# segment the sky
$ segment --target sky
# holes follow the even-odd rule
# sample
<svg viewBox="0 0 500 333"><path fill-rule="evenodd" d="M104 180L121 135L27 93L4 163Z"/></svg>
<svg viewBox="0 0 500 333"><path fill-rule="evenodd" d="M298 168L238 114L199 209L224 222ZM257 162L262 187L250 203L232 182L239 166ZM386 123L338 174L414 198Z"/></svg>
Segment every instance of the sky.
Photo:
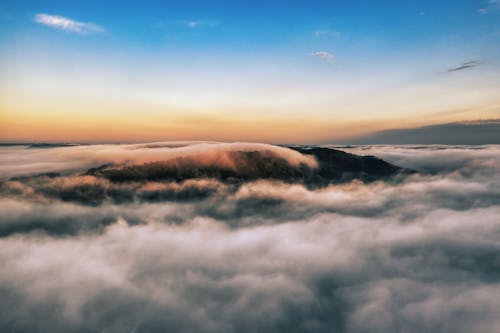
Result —
<svg viewBox="0 0 500 333"><path fill-rule="evenodd" d="M3 0L0 5L0 142L127 142L177 140L254 141L274 143L306 143L342 140L380 130L422 126L451 122L496 119L500 118L500 0L388 1L40 1L17 1Z"/></svg>

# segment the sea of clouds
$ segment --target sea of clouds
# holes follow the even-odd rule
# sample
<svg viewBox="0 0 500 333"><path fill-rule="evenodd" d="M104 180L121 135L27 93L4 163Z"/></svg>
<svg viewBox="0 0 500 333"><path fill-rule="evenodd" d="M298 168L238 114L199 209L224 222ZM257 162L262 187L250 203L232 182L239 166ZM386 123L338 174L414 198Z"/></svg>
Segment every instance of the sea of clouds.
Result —
<svg viewBox="0 0 500 333"><path fill-rule="evenodd" d="M292 165L304 163L314 167L315 160L287 148L259 144L159 143L142 145L94 145L67 147L32 148L25 146L0 146L0 332L443 332L499 332L500 325L500 146L361 146L336 148L360 155L374 155L396 165L418 171L397 182L350 182L311 190L299 184L265 180L250 181L236 185L213 179L190 179L178 182L135 182L113 183L106 179L84 174L87 169L107 163L141 163L186 155L205 164L232 165L227 151L264 151L286 159ZM61 176L33 174L59 172Z"/></svg>

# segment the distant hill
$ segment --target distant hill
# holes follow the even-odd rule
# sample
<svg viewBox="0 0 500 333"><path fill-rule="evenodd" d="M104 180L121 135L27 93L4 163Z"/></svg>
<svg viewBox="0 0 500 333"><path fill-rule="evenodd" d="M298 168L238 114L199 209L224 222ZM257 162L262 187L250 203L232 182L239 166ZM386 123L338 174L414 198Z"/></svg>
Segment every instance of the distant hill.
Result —
<svg viewBox="0 0 500 333"><path fill-rule="evenodd" d="M219 165L199 165L195 160L182 157L169 160L132 165L104 165L100 167L89 169L86 174L105 178L113 182L148 181L183 181L188 179L205 178L212 178L226 182L242 182L263 179L272 179L292 183L301 183L311 187L320 187L335 183L347 182L356 179L366 182L388 179L399 174L404 174L412 172L398 167L373 156L360 156L329 148L309 147L288 147L305 155L313 155L318 163L318 168L312 168L305 164L294 166L289 164L286 160L263 151L231 151L228 157L234 164L233 168Z"/></svg>
<svg viewBox="0 0 500 333"><path fill-rule="evenodd" d="M49 172L25 176L13 177L8 181L0 182L0 191L12 195L35 195L88 205L99 205L107 200L117 203L130 202L134 200L153 201L151 202L174 200L184 201L195 200L217 194L220 188L226 188L230 191L236 191L247 182L262 180L280 181L285 183L302 185L310 189L315 189L356 180L364 182L381 181L397 181L414 172L391 164L373 156L360 156L329 148L309 146L280 147L268 145L240 146L242 145L224 145L218 151L207 146L199 150L190 150L186 153L165 157L165 151L158 154L158 159L150 162L112 162L81 171L69 173ZM25 186L31 190L25 192Z"/></svg>
<svg viewBox="0 0 500 333"><path fill-rule="evenodd" d="M469 122L459 122L426 126L422 127L402 129L397 129L381 131L369 135L343 140L337 140L333 143L348 144L443 144L466 145L500 144L500 119L495 120L489 120Z"/></svg>

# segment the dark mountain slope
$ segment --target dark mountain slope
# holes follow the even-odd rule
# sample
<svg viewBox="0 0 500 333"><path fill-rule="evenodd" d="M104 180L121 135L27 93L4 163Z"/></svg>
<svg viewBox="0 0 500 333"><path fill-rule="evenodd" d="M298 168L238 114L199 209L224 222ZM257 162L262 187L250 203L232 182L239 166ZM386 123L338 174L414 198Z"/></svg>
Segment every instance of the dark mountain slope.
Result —
<svg viewBox="0 0 500 333"><path fill-rule="evenodd" d="M413 172L413 171L396 166L373 156L360 156L329 148L313 147L315 148L293 147L290 148L306 155L313 155L318 162L319 166L313 173L313 177L308 183L318 186L324 186L333 183L347 182L356 179L366 182L381 180L386 180L400 174L408 174Z"/></svg>
<svg viewBox="0 0 500 333"><path fill-rule="evenodd" d="M295 147L291 148L280 148L279 153L270 149L248 150L235 149L213 154L202 151L147 163L106 164L89 169L83 174L45 173L31 176L15 177L0 183L0 192L10 196L32 197L44 200L48 198L95 206L107 201L119 204L136 201L143 202L201 200L225 191L229 193L236 193L242 184L252 181L263 180L275 180L287 183L303 185L310 189L322 188L329 185L359 180L364 182L397 180L413 171L403 169L372 156L358 156L334 149L314 147Z"/></svg>
<svg viewBox="0 0 500 333"><path fill-rule="evenodd" d="M359 156L328 148L316 148L290 147L302 154L314 156L318 163L318 167L314 168L302 163L297 166L292 165L285 159L271 154L265 151L232 151L228 155L229 164L205 164L199 163L193 158L180 157L164 161L159 161L136 165L106 165L96 168L89 169L86 174L105 178L113 182L148 181L183 181L188 179L207 178L213 178L225 182L231 182L235 183L263 179L279 180L290 183L302 183L310 187L320 187L335 183L347 182L356 179L366 182L381 180L385 180L396 175L411 172L372 156Z"/></svg>

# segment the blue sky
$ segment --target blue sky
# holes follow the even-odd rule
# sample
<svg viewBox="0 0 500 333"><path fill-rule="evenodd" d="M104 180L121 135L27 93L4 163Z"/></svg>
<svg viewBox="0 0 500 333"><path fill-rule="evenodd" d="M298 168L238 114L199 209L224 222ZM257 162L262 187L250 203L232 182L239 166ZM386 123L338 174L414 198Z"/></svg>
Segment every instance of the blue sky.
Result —
<svg viewBox="0 0 500 333"><path fill-rule="evenodd" d="M497 117L498 105L500 38L500 1L220 1L3 1L0 6L0 71L4 72L0 83L3 93L0 117L19 128L30 117L48 119L66 114L99 113L111 118L121 109L120 102L142 108L140 114L163 115L172 123L190 122L177 119L180 114L216 122L221 118L235 126L250 121L263 123L270 128L279 123L290 127L296 121L310 120L311 132L291 133L313 140L329 136L327 124L342 136L358 134L361 125L369 130L425 124L441 121ZM179 137L239 139L237 135L204 134L188 126ZM258 135L252 136L250 126L241 139L259 139ZM132 124L138 116L131 108L126 112ZM277 141L280 136L264 135L262 140ZM25 104L13 99L24 95ZM20 113L25 116L21 119L13 116Z"/></svg>

